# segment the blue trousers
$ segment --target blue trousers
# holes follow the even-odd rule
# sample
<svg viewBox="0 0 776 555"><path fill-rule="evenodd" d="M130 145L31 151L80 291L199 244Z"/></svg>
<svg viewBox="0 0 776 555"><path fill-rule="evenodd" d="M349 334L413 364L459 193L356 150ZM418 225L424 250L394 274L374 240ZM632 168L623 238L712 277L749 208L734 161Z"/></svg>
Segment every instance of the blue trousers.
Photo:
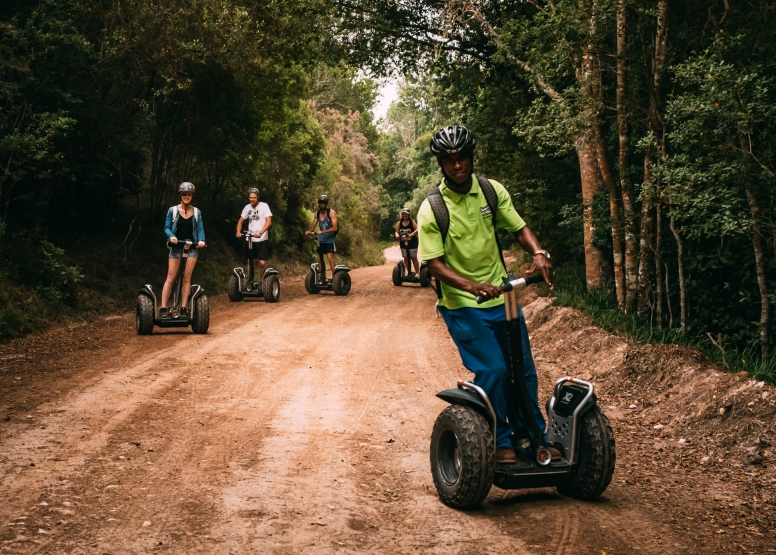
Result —
<svg viewBox="0 0 776 555"><path fill-rule="evenodd" d="M513 432L519 437L527 435L514 402L509 374L508 355L508 338L505 306L487 308L463 308L451 310L443 307L438 308L457 347L465 367L475 374L473 382L485 391L489 398L497 417L497 447L512 447L510 437ZM523 356L525 376L535 420L541 431L545 433L546 423L538 404L538 382L536 370L532 356L525 320L521 308L519 313L522 336Z"/></svg>

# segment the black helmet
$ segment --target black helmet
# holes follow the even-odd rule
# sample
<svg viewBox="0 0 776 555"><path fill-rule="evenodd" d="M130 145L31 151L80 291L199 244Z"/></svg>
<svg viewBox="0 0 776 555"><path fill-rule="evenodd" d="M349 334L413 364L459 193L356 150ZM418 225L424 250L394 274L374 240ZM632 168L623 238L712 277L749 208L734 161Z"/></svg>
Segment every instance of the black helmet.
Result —
<svg viewBox="0 0 776 555"><path fill-rule="evenodd" d="M195 191L195 187L192 183L188 182L184 182L179 185L178 189L179 195L181 195L185 193L189 193L193 194Z"/></svg>
<svg viewBox="0 0 776 555"><path fill-rule="evenodd" d="M249 189L249 196L252 194L257 194L255 195L259 196L259 189L254 187Z"/></svg>
<svg viewBox="0 0 776 555"><path fill-rule="evenodd" d="M328 204L328 196L325 194L323 194L319 196L318 203L321 203Z"/></svg>
<svg viewBox="0 0 776 555"><path fill-rule="evenodd" d="M451 155L459 152L472 154L476 146L476 142L470 131L465 126L451 125L438 130L433 136L430 143L430 149L432 154L437 157L442 157Z"/></svg>

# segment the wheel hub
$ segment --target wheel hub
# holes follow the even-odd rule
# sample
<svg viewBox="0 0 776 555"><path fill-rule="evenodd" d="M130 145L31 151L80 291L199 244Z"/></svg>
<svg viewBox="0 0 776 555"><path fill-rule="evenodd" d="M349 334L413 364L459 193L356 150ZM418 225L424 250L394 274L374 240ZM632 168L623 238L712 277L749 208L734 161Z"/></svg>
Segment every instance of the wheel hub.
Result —
<svg viewBox="0 0 776 555"><path fill-rule="evenodd" d="M451 430L446 430L440 435L437 454L439 463L440 474L445 483L451 486L457 482L460 476L462 466L460 445L456 434Z"/></svg>

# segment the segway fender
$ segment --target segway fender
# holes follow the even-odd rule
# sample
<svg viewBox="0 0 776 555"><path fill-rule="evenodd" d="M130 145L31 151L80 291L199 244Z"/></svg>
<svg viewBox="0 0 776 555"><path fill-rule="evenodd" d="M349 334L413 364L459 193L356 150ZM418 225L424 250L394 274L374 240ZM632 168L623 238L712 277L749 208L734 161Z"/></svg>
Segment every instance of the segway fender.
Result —
<svg viewBox="0 0 776 555"><path fill-rule="evenodd" d="M349 272L350 270L350 268L346 266L342 265L336 265L334 269L334 273L341 272L339 271L344 271Z"/></svg>
<svg viewBox="0 0 776 555"><path fill-rule="evenodd" d="M267 268L264 273L263 278L265 278L270 275L279 275L279 271L278 271L273 268Z"/></svg>
<svg viewBox="0 0 776 555"><path fill-rule="evenodd" d="M138 293L147 296L153 300L155 306L157 301L151 285L147 284L146 284L138 290Z"/></svg>
<svg viewBox="0 0 776 555"><path fill-rule="evenodd" d="M439 392L436 396L449 403L455 405L463 405L471 408L484 416L489 424L493 425L493 418L489 409L478 394L469 390L456 388L452 388Z"/></svg>
<svg viewBox="0 0 776 555"><path fill-rule="evenodd" d="M150 284L146 284L138 290L138 294L145 296L151 299L153 303L154 317L154 321L158 320L157 319L158 313L158 305L156 297Z"/></svg>
<svg viewBox="0 0 776 555"><path fill-rule="evenodd" d="M550 444L556 443L562 445L568 462L572 464L577 463L579 426L583 416L597 404L597 400L592 383L579 379L572 378L567 376L557 380L552 397L547 402L548 425L547 430L548 439Z"/></svg>
<svg viewBox="0 0 776 555"><path fill-rule="evenodd" d="M201 286L193 284L191 287L190 299L192 303L194 300L205 292L203 288Z"/></svg>
<svg viewBox="0 0 776 555"><path fill-rule="evenodd" d="M243 281L245 278L245 273L243 267L234 268L234 270L233 271L238 281L238 291L242 291L243 287Z"/></svg>

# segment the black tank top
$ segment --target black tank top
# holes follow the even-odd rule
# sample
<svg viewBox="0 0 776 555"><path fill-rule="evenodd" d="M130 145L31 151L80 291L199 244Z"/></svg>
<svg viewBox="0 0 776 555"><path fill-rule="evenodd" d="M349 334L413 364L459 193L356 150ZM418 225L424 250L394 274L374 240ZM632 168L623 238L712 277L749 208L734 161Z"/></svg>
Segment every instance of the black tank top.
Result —
<svg viewBox="0 0 776 555"><path fill-rule="evenodd" d="M411 249L418 249L418 238L416 234L415 236L411 237L408 243L401 242L401 247ZM404 221L400 219L399 226L399 230L409 230L410 232L414 231L414 226L411 219L407 221L407 225L404 225ZM401 233L400 236L401 239Z"/></svg>
<svg viewBox="0 0 776 555"><path fill-rule="evenodd" d="M179 216L176 228L175 237L181 242L188 240L189 241L193 241L193 215L188 218L184 218L183 216Z"/></svg>

